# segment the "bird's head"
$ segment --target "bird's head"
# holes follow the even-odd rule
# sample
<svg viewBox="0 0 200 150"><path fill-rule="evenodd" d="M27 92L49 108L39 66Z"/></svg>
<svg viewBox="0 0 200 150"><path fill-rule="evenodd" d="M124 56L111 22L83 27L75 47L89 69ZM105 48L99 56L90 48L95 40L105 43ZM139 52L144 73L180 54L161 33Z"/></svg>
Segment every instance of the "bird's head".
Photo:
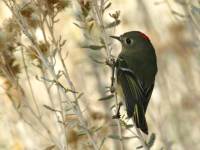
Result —
<svg viewBox="0 0 200 150"><path fill-rule="evenodd" d="M112 38L116 39L121 42L122 46L123 49L126 50L132 50L136 48L145 46L147 44L151 44L149 39L148 36L143 33L139 31L129 31L131 32L127 32L120 36L109 36Z"/></svg>

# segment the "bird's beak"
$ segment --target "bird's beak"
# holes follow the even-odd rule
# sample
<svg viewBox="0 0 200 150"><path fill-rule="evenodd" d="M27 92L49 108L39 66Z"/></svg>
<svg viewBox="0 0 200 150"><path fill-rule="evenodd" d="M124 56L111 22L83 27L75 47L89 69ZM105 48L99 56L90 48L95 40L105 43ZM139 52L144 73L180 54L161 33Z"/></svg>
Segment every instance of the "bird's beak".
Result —
<svg viewBox="0 0 200 150"><path fill-rule="evenodd" d="M121 42L121 40L120 36L110 36L111 38L116 39Z"/></svg>

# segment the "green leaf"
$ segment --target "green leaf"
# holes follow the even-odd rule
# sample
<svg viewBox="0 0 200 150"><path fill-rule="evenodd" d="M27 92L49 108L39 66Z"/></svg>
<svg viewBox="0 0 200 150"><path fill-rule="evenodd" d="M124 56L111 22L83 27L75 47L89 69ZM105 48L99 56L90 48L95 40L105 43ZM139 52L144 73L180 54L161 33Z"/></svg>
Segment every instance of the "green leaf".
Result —
<svg viewBox="0 0 200 150"><path fill-rule="evenodd" d="M82 130L78 132L78 136L82 136L87 134L87 132Z"/></svg>
<svg viewBox="0 0 200 150"><path fill-rule="evenodd" d="M109 8L112 4L110 1L106 6L105 6L103 11L104 11Z"/></svg>
<svg viewBox="0 0 200 150"><path fill-rule="evenodd" d="M137 138L137 136L131 136L129 137L122 137L122 140L129 140L130 139Z"/></svg>
<svg viewBox="0 0 200 150"><path fill-rule="evenodd" d="M44 107L49 110L55 112L62 112L59 110L57 110L49 106L44 104L43 107Z"/></svg>
<svg viewBox="0 0 200 150"><path fill-rule="evenodd" d="M149 140L147 144L149 148L151 148L155 142L156 137L155 133L152 133L150 136Z"/></svg>
<svg viewBox="0 0 200 150"><path fill-rule="evenodd" d="M85 93L81 93L76 97L76 101L80 99L84 94Z"/></svg>
<svg viewBox="0 0 200 150"><path fill-rule="evenodd" d="M137 146L136 149L140 149L144 147L141 145L142 146Z"/></svg>
<svg viewBox="0 0 200 150"><path fill-rule="evenodd" d="M99 145L99 150L101 150L101 147L102 149L104 142L105 144L106 137L104 137L101 142L100 147Z"/></svg>
<svg viewBox="0 0 200 150"><path fill-rule="evenodd" d="M112 94L107 96L106 96L99 99L97 100L102 101L109 100L115 96Z"/></svg>
<svg viewBox="0 0 200 150"><path fill-rule="evenodd" d="M136 138L136 136L126 137L122 137L121 139L119 135L110 135L107 137L115 140L128 140L134 138Z"/></svg>
<svg viewBox="0 0 200 150"><path fill-rule="evenodd" d="M135 126L133 125L126 125L126 127L127 129L132 128Z"/></svg>
<svg viewBox="0 0 200 150"><path fill-rule="evenodd" d="M81 29L85 29L86 28L76 23L73 23L74 25Z"/></svg>
<svg viewBox="0 0 200 150"><path fill-rule="evenodd" d="M92 29L94 25L93 21L89 26L89 31L91 34Z"/></svg>
<svg viewBox="0 0 200 150"><path fill-rule="evenodd" d="M99 50L103 48L104 47L106 46L100 45L84 45L86 46L82 46L82 48L88 48L92 50Z"/></svg>
<svg viewBox="0 0 200 150"><path fill-rule="evenodd" d="M121 140L121 138L117 135L110 135L107 137L115 140Z"/></svg>
<svg viewBox="0 0 200 150"><path fill-rule="evenodd" d="M135 125L131 124L127 124L125 121L121 120L120 119L120 124L126 128L127 129L131 128Z"/></svg>
<svg viewBox="0 0 200 150"><path fill-rule="evenodd" d="M103 128L103 126L101 126L97 128L92 128L93 133L94 132L97 132Z"/></svg>

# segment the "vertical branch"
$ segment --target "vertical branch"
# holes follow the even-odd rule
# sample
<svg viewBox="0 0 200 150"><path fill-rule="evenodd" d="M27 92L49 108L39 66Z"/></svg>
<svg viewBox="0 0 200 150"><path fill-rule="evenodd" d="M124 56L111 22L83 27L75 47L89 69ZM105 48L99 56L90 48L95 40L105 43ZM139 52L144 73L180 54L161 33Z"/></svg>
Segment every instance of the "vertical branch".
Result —
<svg viewBox="0 0 200 150"><path fill-rule="evenodd" d="M61 114L62 119L62 123L60 124L62 124L61 128L64 133L65 137L66 138L62 141L64 141L63 144L63 148L66 149L67 143L67 131L65 126L65 122L64 124L65 120L64 117L65 119L64 109L62 103L62 99L61 94L62 90L61 90L60 86L57 86L57 91L59 102L59 106L61 110L60 114Z"/></svg>
<svg viewBox="0 0 200 150"><path fill-rule="evenodd" d="M122 127L120 121L120 119L117 119L118 133L119 133L120 141L120 150L124 150L123 138L122 133L123 135L122 131ZM117 96L117 92L115 92L115 105L116 109L119 104ZM119 107L120 107L120 106L119 105Z"/></svg>
<svg viewBox="0 0 200 150"><path fill-rule="evenodd" d="M107 34L106 35L106 31L104 27L103 16L103 6L104 0L101 0L101 4L102 5L98 6L98 0L95 0L92 2L93 6L92 8L94 17L96 22L100 29L102 33L102 37L105 44L105 49L107 57L107 60L110 60L111 58L111 50L109 46L109 41L110 41Z"/></svg>
<svg viewBox="0 0 200 150"><path fill-rule="evenodd" d="M90 140L92 144L94 149L97 150L98 150L98 147L94 138L92 135L91 131L89 130L88 130L86 122L83 116L82 112L80 108L80 106L78 102L76 92L73 93L74 98L75 108L77 112L77 114L79 117L80 122L82 127L86 130L87 135ZM64 60L61 54L61 48L58 52L59 57L61 61L62 65L64 69L64 76L66 80L70 86L70 88L74 91L76 91L75 87L74 87L73 83L70 78L67 68L64 62Z"/></svg>
<svg viewBox="0 0 200 150"><path fill-rule="evenodd" d="M41 114L39 107L34 94L32 85L30 79L30 77L28 73L27 66L25 60L23 47L21 51L21 52L23 63L25 70L26 77L28 82L29 87L31 92L31 97L32 95L33 102L36 107L38 114L40 118L42 117Z"/></svg>
<svg viewBox="0 0 200 150"><path fill-rule="evenodd" d="M104 25L103 16L103 12L104 0L101 0L100 3L100 7L98 4L98 0L94 0L92 3L93 5L93 9L92 7L94 17L96 22L100 29L102 33L102 37L105 44L105 49L107 57L106 60L107 64L111 67L112 70L111 85L110 89L112 93L114 90L114 84L115 80L114 76L115 72L115 60L112 58L111 53L111 49L109 45L109 41L110 41L106 32ZM118 129L118 133L121 140L120 141L120 149L123 150L124 148L122 136L122 129L119 118L117 122ZM115 106L117 109L118 103L117 94L115 91Z"/></svg>
<svg viewBox="0 0 200 150"><path fill-rule="evenodd" d="M44 85L47 92L48 98L50 100L51 106L53 109L56 110L56 106L54 101L53 100L50 90L47 84L47 81L45 80L43 80ZM64 148L66 143L67 146L67 139L66 141L67 137L67 132L64 125L63 124L59 122L59 117L57 113L56 112L56 111L54 111L55 116L58 122L57 123L60 127L61 128L63 133L65 134L65 138L63 146ZM62 116L62 120L64 123L64 118L63 111L64 111L61 104L61 98L59 102L61 110L60 112ZM47 73L46 75L44 69L45 68L41 69L42 75L43 77L47 77ZM60 93L60 89L58 89L59 94Z"/></svg>

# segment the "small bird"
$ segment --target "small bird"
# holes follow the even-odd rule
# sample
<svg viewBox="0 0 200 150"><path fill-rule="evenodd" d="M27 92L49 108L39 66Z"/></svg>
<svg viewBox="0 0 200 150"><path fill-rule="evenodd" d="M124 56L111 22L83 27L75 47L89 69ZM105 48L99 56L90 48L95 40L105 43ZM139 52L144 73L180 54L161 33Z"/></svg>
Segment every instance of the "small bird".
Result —
<svg viewBox="0 0 200 150"><path fill-rule="evenodd" d="M156 56L154 48L149 39L147 35L139 31L131 31L127 32L120 36L109 36L112 38L116 39L120 42L122 46L122 50L117 59L115 65L116 66L117 82L121 87L125 100L126 107L127 113L128 118L132 118L135 123L136 127L141 129L145 134L148 134L148 128L146 120L145 115L147 108L154 86L156 73L157 73L157 63Z"/></svg>

